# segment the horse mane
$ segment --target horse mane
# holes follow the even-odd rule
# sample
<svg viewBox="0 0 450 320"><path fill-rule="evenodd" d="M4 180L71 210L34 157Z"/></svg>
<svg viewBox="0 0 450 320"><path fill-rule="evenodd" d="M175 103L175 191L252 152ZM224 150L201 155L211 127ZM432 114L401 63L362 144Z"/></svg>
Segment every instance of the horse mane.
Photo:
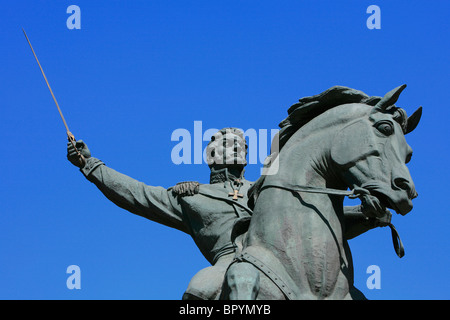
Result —
<svg viewBox="0 0 450 320"><path fill-rule="evenodd" d="M383 98L374 96L373 97L369 96L363 92L358 90L342 86L334 86L319 94L312 96L302 98L288 109L288 115L279 125L280 129L279 134L279 143L278 150L280 150L294 133L307 123L324 112L340 105L351 103L361 103L374 106Z"/></svg>

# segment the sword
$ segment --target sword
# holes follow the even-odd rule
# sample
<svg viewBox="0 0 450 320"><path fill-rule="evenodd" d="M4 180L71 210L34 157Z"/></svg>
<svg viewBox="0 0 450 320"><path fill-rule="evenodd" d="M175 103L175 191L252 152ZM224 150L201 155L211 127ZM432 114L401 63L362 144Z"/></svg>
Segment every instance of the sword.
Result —
<svg viewBox="0 0 450 320"><path fill-rule="evenodd" d="M22 27L22 30L30 47L39 67L47 85L50 92L56 105L63 122L66 129L66 133L68 138L68 140L72 145L76 151L78 156L81 167L84 167L86 161L84 157L76 147L76 140L74 136L70 131L57 101L48 81L43 69L31 44L31 43L24 29Z"/></svg>

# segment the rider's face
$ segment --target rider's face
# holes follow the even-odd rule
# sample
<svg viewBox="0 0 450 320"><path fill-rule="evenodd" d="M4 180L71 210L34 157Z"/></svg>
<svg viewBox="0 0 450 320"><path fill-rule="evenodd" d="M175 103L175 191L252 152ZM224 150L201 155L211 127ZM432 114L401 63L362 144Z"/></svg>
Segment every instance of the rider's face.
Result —
<svg viewBox="0 0 450 320"><path fill-rule="evenodd" d="M232 132L228 132L225 134L221 134L220 132L214 135L214 141L207 147L208 164L214 163L216 165L226 167L238 165L243 166L247 165L246 158L246 153L245 140L240 136Z"/></svg>

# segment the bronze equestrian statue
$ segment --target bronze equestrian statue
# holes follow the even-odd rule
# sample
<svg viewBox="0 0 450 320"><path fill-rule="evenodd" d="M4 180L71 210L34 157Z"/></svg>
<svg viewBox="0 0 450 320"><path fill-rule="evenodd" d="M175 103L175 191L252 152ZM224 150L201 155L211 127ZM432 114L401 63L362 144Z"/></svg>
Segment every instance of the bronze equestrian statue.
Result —
<svg viewBox="0 0 450 320"><path fill-rule="evenodd" d="M335 87L318 96L305 98L296 107L289 110L289 117L283 122L279 138L281 150L279 154L273 154L268 158L281 164L278 174L262 176L255 185L244 178L244 168L246 164L247 145L242 131L235 128L225 128L213 135L207 148L208 164L211 170L209 185L193 181L180 183L169 189L147 185L107 167L101 160L92 157L86 144L81 140L76 142L76 149L69 142L67 157L108 199L125 210L189 234L211 266L199 271L190 282L182 299L223 299L348 298L348 291L355 298L365 298L353 285L352 265L347 240L375 227L390 225L391 215L387 207L398 209L397 204L375 187L357 179L365 177L371 172L353 173L369 156L380 157L371 150L360 159L347 160L359 150L367 150L362 146L370 140L358 141L351 135L344 135L342 128L332 142L337 144L333 153L319 147L329 146L337 124L343 124L362 112L357 108L347 110L349 119L333 114L323 117L329 122L318 125L314 118L336 109L339 101L349 103L349 96L356 97L366 110L369 105L384 101L345 87ZM354 207L342 207L342 195L299 192L289 188L302 182L310 188L332 188L343 190L349 186L359 190L362 205ZM397 126L392 122L393 114L411 128L411 121L406 121L402 112L394 113L391 99L388 104L390 119L379 123L378 136L391 127L397 135L399 119L395 119ZM415 191L409 177L397 179L399 189L409 188L409 195L413 197ZM280 282L267 275L267 268L274 268L282 283L289 284L289 294L280 289ZM259 267L245 259L250 257L264 260L264 267ZM316 132L301 133L303 127L311 127ZM281 266L285 264L298 263L292 270ZM393 150L402 146L401 138ZM324 274L331 277L332 288ZM409 154L409 148L403 148L401 152ZM79 162L80 152L86 163ZM318 179L320 172L324 174L323 180ZM403 210L410 205L402 202ZM309 293L311 282L315 288ZM253 222L253 209L257 215ZM354 125L361 131L362 125Z"/></svg>

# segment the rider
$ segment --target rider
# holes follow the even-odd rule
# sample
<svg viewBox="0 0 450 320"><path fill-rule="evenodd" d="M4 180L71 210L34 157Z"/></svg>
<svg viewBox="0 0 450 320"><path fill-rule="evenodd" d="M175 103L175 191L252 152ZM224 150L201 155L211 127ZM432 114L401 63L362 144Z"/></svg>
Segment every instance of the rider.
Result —
<svg viewBox="0 0 450 320"><path fill-rule="evenodd" d="M213 135L207 149L207 161L211 171L210 184L200 184L196 182L188 182L180 183L169 189L147 185L107 167L101 160L92 157L86 144L81 140L76 142L76 147L86 159L86 164L81 167L77 153L72 145L68 143L68 160L74 165L79 167L84 176L96 186L107 198L120 207L130 212L184 232L190 234L205 258L210 262L211 266L200 271L192 278L182 299L216 299L220 293L223 277L227 268L234 256L235 249L231 241L231 233L234 223L240 218L250 217L251 213L247 206L247 192L252 184L244 178L244 169L246 165L247 145L242 131L235 128L224 128Z"/></svg>

